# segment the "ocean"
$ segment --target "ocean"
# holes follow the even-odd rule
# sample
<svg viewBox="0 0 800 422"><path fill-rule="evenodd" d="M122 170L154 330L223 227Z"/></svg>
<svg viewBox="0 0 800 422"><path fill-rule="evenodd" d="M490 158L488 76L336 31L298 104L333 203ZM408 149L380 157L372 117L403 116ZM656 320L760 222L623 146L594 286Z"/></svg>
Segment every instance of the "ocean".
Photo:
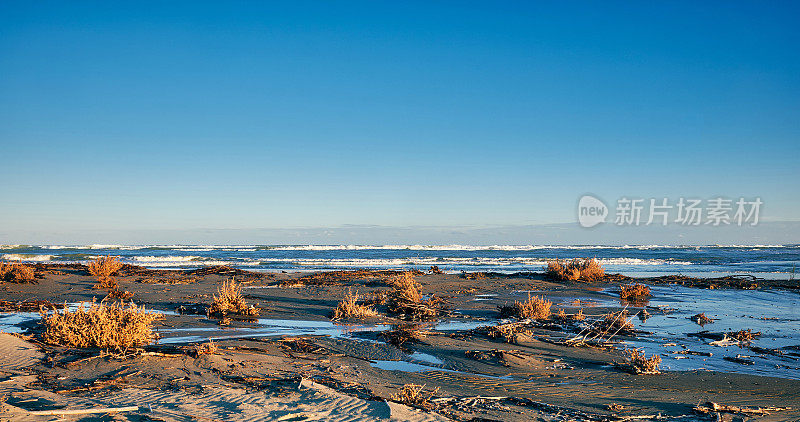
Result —
<svg viewBox="0 0 800 422"><path fill-rule="evenodd" d="M547 260L584 257L598 258L608 272L637 276L655 276L673 274L706 277L714 277L733 274L751 274L762 278L777 279L794 278L795 269L800 270L800 245L742 245L664 246L655 245L593 246L500 245L482 246L456 245L145 245L7 245L0 247L0 259L28 262L82 262L103 255L119 256L123 262L152 268L185 269L216 265L224 265L258 271L317 271L361 268L378 269L415 269L426 270L435 265L445 272L459 272L492 271L508 273L522 271L541 271Z"/></svg>

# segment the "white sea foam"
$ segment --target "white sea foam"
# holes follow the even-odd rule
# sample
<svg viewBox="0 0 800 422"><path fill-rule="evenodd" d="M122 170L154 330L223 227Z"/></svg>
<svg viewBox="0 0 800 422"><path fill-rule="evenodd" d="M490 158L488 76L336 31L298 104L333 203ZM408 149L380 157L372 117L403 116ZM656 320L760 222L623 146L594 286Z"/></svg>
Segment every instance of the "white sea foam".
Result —
<svg viewBox="0 0 800 422"><path fill-rule="evenodd" d="M54 255L44 255L22 254L2 254L2 260L12 261L35 262L44 262L51 261Z"/></svg>
<svg viewBox="0 0 800 422"><path fill-rule="evenodd" d="M798 245L764 245L760 244L750 245L649 245L464 245L460 244L440 245L405 244L381 245L229 245L138 245L94 244L92 245L42 245L37 247L44 249L53 249L126 250L157 249L184 251L212 251L216 250L237 251L255 251L264 249L268 250L303 251L368 250L404 250L479 251L525 251L554 249L573 250L590 250L594 249L617 250L633 249L640 250L665 249L726 248L798 248ZM12 249L20 247L27 247L27 245L3 245L2 249Z"/></svg>

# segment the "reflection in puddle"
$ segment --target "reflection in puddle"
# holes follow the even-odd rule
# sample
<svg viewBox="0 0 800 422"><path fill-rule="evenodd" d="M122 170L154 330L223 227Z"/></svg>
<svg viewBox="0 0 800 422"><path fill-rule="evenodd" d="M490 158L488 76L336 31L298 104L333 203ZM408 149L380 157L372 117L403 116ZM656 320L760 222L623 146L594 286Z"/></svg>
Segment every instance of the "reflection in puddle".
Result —
<svg viewBox="0 0 800 422"><path fill-rule="evenodd" d="M4 312L0 314L0 332L11 333L21 333L26 330L22 326L31 322L40 320L40 316L38 312Z"/></svg>
<svg viewBox="0 0 800 422"><path fill-rule="evenodd" d="M361 325L352 325L338 324L328 321L285 320L281 319L258 319L255 327L221 329L217 327L164 329L158 331L162 336L158 343L182 343L213 340L219 340L248 337L288 336L311 335L338 337L348 337L352 333L370 331L381 331L388 330L389 326L385 324ZM172 336L171 334L187 333L202 331L204 335Z"/></svg>
<svg viewBox="0 0 800 422"><path fill-rule="evenodd" d="M460 374L487 378L508 380L513 379L510 375L502 376L494 376L482 374L459 371L436 367L405 361L379 360L371 363L371 366L383 370L391 370L405 372L423 372L436 371Z"/></svg>
<svg viewBox="0 0 800 422"><path fill-rule="evenodd" d="M410 359L438 365L444 364L444 362L440 359L435 356L425 353L419 352L415 352L408 356Z"/></svg>

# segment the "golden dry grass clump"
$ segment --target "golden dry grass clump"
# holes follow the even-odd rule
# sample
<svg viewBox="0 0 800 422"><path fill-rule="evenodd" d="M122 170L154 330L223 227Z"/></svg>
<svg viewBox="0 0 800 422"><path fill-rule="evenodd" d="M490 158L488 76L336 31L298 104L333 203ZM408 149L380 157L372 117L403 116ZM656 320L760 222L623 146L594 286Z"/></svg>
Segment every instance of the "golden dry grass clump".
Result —
<svg viewBox="0 0 800 422"><path fill-rule="evenodd" d="M24 283L33 282L35 278L35 269L31 266L19 263L14 263L0 262L0 283L6 281L20 283Z"/></svg>
<svg viewBox="0 0 800 422"><path fill-rule="evenodd" d="M98 278L98 283L93 287L101 289L116 290L118 286L113 276L117 271L123 267L123 264L119 261L118 257L110 256L101 256L87 263L87 269L89 273Z"/></svg>
<svg viewBox="0 0 800 422"><path fill-rule="evenodd" d="M424 298L420 291L419 283L415 280L412 272L405 272L392 278L392 290L389 294L387 301L389 311L404 318L414 320L421 320L435 318L439 313L437 307L441 301L433 295L428 298Z"/></svg>
<svg viewBox="0 0 800 422"><path fill-rule="evenodd" d="M413 384L404 384L398 393L392 395L390 399L411 406L431 410L436 406L430 400L438 390L438 388L430 392L424 392L425 385Z"/></svg>
<svg viewBox="0 0 800 422"><path fill-rule="evenodd" d="M620 290L619 294L621 299L628 300L640 300L649 298L651 296L649 287L643 284L637 283L625 285L620 285Z"/></svg>
<svg viewBox="0 0 800 422"><path fill-rule="evenodd" d="M597 259L579 258L569 260L561 260L557 259L549 261L545 269L547 275L555 279L565 281L596 281L600 280L604 277L605 273L601 263Z"/></svg>
<svg viewBox="0 0 800 422"><path fill-rule="evenodd" d="M260 310L251 305L247 305L241 291L241 286L232 279L224 281L222 286L218 288L218 295L213 296L214 301L206 313L211 316L224 317L230 314L245 316L257 316Z"/></svg>
<svg viewBox="0 0 800 422"><path fill-rule="evenodd" d="M148 312L142 307L138 307L132 303L127 306L121 305L109 305L92 303L88 308L82 304L77 308L72 310L68 308L48 314L42 312L42 323L45 328L42 338L45 343L61 346L81 348L93 347L123 351L149 344L157 337L152 330L152 324L164 316L160 314Z"/></svg>
<svg viewBox="0 0 800 422"><path fill-rule="evenodd" d="M379 315L378 312L371 307L363 304L358 303L360 297L357 290L354 294L349 288L344 298L345 299L338 303L337 307L334 309L332 319L356 319L374 317Z"/></svg>
<svg viewBox="0 0 800 422"><path fill-rule="evenodd" d="M558 321L564 322L581 321L585 319L585 315L583 313L582 309L579 309L577 313L573 314L567 314L563 309L559 309L557 313L553 317Z"/></svg>
<svg viewBox="0 0 800 422"><path fill-rule="evenodd" d="M547 300L542 296L534 296L532 297L529 295L528 299L522 302L515 301L513 305L505 305L500 308L501 317L515 317L521 319L537 319L535 320L547 319L551 313L552 302Z"/></svg>
<svg viewBox="0 0 800 422"><path fill-rule="evenodd" d="M216 343L212 340L207 342L202 343L194 344L190 351L190 355L194 357L199 357L203 355L208 355L217 354L219 349Z"/></svg>
<svg viewBox="0 0 800 422"><path fill-rule="evenodd" d="M121 300L122 301L131 299L134 295L132 292L119 290L115 288L114 290L110 290L105 299L117 300Z"/></svg>
<svg viewBox="0 0 800 422"><path fill-rule="evenodd" d="M633 349L628 352L627 362L616 365L626 371L635 374L656 374L660 373L660 369L661 357L654 353L650 358L646 357L646 354L636 349Z"/></svg>

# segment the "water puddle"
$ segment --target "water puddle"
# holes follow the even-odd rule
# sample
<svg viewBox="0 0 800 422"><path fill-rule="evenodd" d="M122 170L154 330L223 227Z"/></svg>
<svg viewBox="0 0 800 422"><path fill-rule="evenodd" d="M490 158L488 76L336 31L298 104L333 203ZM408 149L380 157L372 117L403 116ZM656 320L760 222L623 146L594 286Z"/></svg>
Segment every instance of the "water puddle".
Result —
<svg viewBox="0 0 800 422"><path fill-rule="evenodd" d="M444 321L437 323L433 326L433 330L438 331L466 331L474 329L482 326L493 325L499 321Z"/></svg>
<svg viewBox="0 0 800 422"><path fill-rule="evenodd" d="M510 375L502 376L494 376L490 375L466 372L454 370L431 366L406 361L384 360L379 360L371 363L371 366L379 369L406 372L424 372L437 371L486 378L508 380L514 379Z"/></svg>
<svg viewBox="0 0 800 422"><path fill-rule="evenodd" d="M409 359L413 360L429 363L436 365L441 365L445 362L435 356L425 353L416 351L409 355Z"/></svg>
<svg viewBox="0 0 800 422"><path fill-rule="evenodd" d="M288 320L280 319L257 319L255 327L235 328L224 329L215 327L199 328L174 328L157 330L162 337L158 342L162 344L181 343L249 337L293 336L314 335L336 337L350 337L351 333L370 331L382 331L390 329L388 324L363 324L353 325L339 324L327 321ZM196 332L201 332L203 334L185 335Z"/></svg>
<svg viewBox="0 0 800 422"><path fill-rule="evenodd" d="M2 312L0 315L0 332L11 333L22 333L26 330L25 326L40 319L40 316L38 312Z"/></svg>
<svg viewBox="0 0 800 422"><path fill-rule="evenodd" d="M648 355L656 352L662 356L662 368L669 370L709 370L773 376L800 380L800 357L787 355L790 350L785 348L800 345L800 294L782 290L718 290L698 289L679 286L651 286L652 297L649 302L650 307L670 310L664 313L651 311L651 317L644 322L633 320L637 328L654 333L634 340L625 340L626 346L644 349ZM752 341L750 345L766 349L779 349L775 354L756 353L749 348L721 342L711 346L712 339L688 335L704 331L720 333L749 329L762 334ZM699 313L703 313L715 321L702 327L689 318Z"/></svg>

